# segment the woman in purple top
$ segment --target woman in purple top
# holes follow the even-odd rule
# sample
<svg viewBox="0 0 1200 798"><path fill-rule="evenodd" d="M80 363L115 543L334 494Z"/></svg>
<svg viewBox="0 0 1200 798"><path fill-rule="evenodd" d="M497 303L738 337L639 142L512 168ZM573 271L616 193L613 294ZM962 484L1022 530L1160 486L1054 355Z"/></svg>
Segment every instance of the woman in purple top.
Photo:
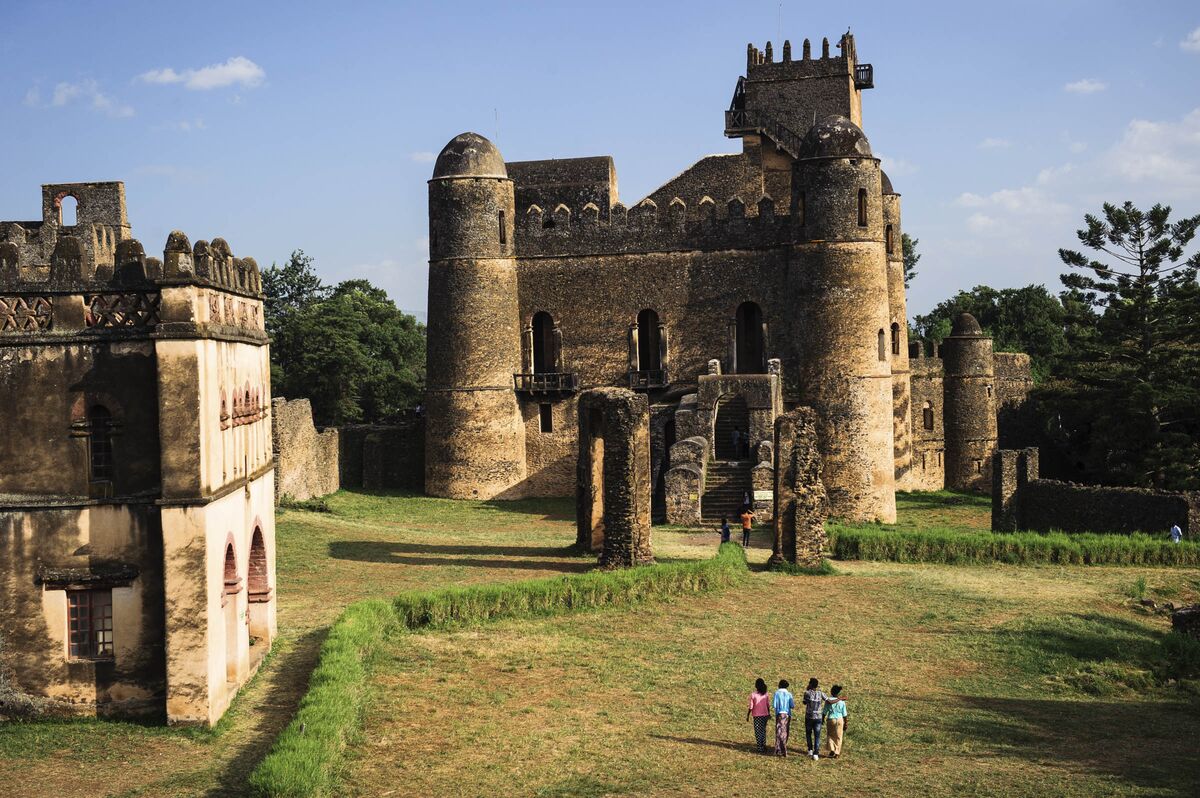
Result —
<svg viewBox="0 0 1200 798"><path fill-rule="evenodd" d="M750 694L746 720L753 720L755 737L759 753L766 753L766 733L767 723L770 716L770 700L765 681L761 678L757 678L754 691Z"/></svg>

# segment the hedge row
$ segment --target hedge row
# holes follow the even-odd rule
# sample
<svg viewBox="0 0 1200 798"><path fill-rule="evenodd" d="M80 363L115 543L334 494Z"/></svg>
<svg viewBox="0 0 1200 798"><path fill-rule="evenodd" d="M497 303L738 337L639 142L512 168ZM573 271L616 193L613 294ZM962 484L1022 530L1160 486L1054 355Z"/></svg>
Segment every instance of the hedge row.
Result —
<svg viewBox="0 0 1200 798"><path fill-rule="evenodd" d="M333 794L346 747L358 731L368 690L371 657L389 635L415 630L481 623L502 618L538 617L596 608L633 605L644 601L718 589L745 580L748 571L742 547L722 543L715 558L707 561L663 564L616 571L602 571L501 585L446 589L402 594L390 602L375 600L359 602L349 606L331 628L296 715L249 778L253 793L263 796L320 796Z"/></svg>
<svg viewBox="0 0 1200 798"><path fill-rule="evenodd" d="M960 532L947 530L905 531L831 525L829 546L834 559L955 564L985 564L995 562L1020 564L1200 566L1200 543L1190 541L1174 544L1162 539L1139 534L1124 536L1097 534Z"/></svg>

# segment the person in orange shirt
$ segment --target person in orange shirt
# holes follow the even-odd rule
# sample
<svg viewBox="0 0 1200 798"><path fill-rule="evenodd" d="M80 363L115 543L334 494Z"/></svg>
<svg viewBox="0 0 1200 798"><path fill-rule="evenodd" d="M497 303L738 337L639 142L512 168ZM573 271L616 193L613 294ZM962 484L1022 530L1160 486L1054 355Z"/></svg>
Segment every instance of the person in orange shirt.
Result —
<svg viewBox="0 0 1200 798"><path fill-rule="evenodd" d="M742 524L742 543L743 547L749 547L749 542L753 519L756 517L749 505L744 506L740 517Z"/></svg>

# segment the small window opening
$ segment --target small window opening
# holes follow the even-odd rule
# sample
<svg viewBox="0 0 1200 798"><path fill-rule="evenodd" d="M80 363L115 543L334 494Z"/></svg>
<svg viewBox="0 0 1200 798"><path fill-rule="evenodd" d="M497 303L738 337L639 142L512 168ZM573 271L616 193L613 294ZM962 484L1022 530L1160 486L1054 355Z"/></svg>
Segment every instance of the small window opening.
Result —
<svg viewBox="0 0 1200 798"><path fill-rule="evenodd" d="M887 357L886 335L884 330L880 329L877 334L877 339L878 357L879 361L886 361Z"/></svg>
<svg viewBox="0 0 1200 798"><path fill-rule="evenodd" d="M539 404L540 431L543 433L549 433L553 432L553 417L551 404Z"/></svg>
<svg viewBox="0 0 1200 798"><path fill-rule="evenodd" d="M90 659L109 658L114 657L112 598L111 589L68 591L69 656L74 659Z"/></svg>
<svg viewBox="0 0 1200 798"><path fill-rule="evenodd" d="M885 229L885 240L886 252L890 255L894 254L893 226L889 223Z"/></svg>
<svg viewBox="0 0 1200 798"><path fill-rule="evenodd" d="M865 228L868 224L867 219L867 193L866 189L859 189L858 196L858 225Z"/></svg>
<svg viewBox="0 0 1200 798"><path fill-rule="evenodd" d="M638 341L638 368L642 371L657 371L661 369L659 318L656 312L651 309L645 309L639 312L637 319Z"/></svg>
<svg viewBox="0 0 1200 798"><path fill-rule="evenodd" d="M112 420L110 412L100 404L92 407L89 413L89 454L90 482L112 482L114 467L112 443Z"/></svg>
<svg viewBox="0 0 1200 798"><path fill-rule="evenodd" d="M75 226L77 223L78 207L78 201L74 196L68 195L60 199L59 212L59 220L60 226Z"/></svg>
<svg viewBox="0 0 1200 798"><path fill-rule="evenodd" d="M532 318L533 340L533 372L539 374L557 372L560 355L558 339L555 329L555 323L553 317L545 311L540 311Z"/></svg>
<svg viewBox="0 0 1200 798"><path fill-rule="evenodd" d="M499 237L499 241L501 245L506 245L507 241L506 224L505 210L500 210L498 213Z"/></svg>
<svg viewBox="0 0 1200 798"><path fill-rule="evenodd" d="M923 429L931 431L934 429L934 416L931 403L927 401L924 404L922 410Z"/></svg>
<svg viewBox="0 0 1200 798"><path fill-rule="evenodd" d="M891 342L892 354L895 356L899 356L901 351L900 326L896 323L891 324Z"/></svg>
<svg viewBox="0 0 1200 798"><path fill-rule="evenodd" d="M992 399L993 393L993 387L990 383L986 386L987 396Z"/></svg>
<svg viewBox="0 0 1200 798"><path fill-rule="evenodd" d="M974 462L975 471L978 475L982 473L982 460L976 459Z"/></svg>

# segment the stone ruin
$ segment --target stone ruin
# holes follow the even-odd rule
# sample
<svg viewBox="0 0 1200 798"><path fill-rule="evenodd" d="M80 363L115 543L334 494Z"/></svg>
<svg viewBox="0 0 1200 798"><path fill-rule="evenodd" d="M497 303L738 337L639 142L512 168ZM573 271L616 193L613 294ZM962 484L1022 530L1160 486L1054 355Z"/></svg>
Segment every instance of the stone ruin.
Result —
<svg viewBox="0 0 1200 798"><path fill-rule="evenodd" d="M600 388L583 392L579 398L579 441L577 467L577 545L599 553L599 564L607 569L653 563L650 532L651 510L649 436L649 406L646 396L628 389Z"/></svg>
<svg viewBox="0 0 1200 798"><path fill-rule="evenodd" d="M824 523L829 511L829 502L821 476L822 465L814 409L801 407L776 417L775 429L774 491L775 495L774 548L769 564L788 563L807 568L820 567L827 538Z"/></svg>

